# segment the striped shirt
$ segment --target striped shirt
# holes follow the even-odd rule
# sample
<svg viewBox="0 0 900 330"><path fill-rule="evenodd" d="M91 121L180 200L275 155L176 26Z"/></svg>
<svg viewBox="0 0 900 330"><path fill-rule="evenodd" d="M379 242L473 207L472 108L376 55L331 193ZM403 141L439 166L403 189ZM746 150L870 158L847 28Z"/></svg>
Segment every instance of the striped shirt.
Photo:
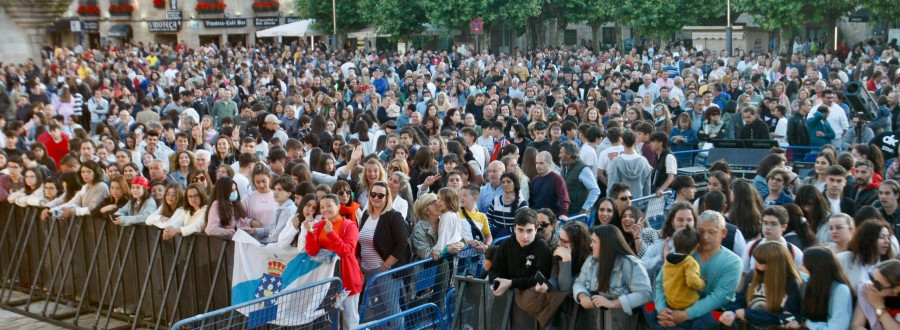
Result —
<svg viewBox="0 0 900 330"><path fill-rule="evenodd" d="M360 230L359 235L359 244L361 255L361 266L363 270L367 271L381 267L383 261L374 248L374 237L379 218L376 217L368 219Z"/></svg>
<svg viewBox="0 0 900 330"><path fill-rule="evenodd" d="M486 213L490 226L494 227L503 226L513 226L516 212L520 209L528 206L527 201L520 196L519 196L517 200L510 205L505 205L502 200L503 196L501 193L500 195L496 196L488 208Z"/></svg>

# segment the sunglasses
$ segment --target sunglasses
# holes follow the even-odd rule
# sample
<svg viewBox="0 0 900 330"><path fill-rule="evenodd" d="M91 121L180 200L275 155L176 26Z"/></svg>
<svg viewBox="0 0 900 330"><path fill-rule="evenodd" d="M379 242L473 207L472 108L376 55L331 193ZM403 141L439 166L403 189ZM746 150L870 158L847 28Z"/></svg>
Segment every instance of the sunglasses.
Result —
<svg viewBox="0 0 900 330"><path fill-rule="evenodd" d="M351 195L351 192L347 190L342 190L337 192L338 195Z"/></svg>
<svg viewBox="0 0 900 330"><path fill-rule="evenodd" d="M874 279L874 277L873 272L869 272L868 274L870 278L873 285L877 291L881 291L887 289L891 289L895 287L893 286L885 286Z"/></svg>
<svg viewBox="0 0 900 330"><path fill-rule="evenodd" d="M547 223L539 223L538 226L539 228L544 229L548 228L551 224L549 222Z"/></svg>
<svg viewBox="0 0 900 330"><path fill-rule="evenodd" d="M194 182L206 181L206 178L201 176L202 177L196 177L191 181Z"/></svg>
<svg viewBox="0 0 900 330"><path fill-rule="evenodd" d="M369 194L369 197L373 199L383 199L387 196L386 195L385 193L375 193L373 192Z"/></svg>
<svg viewBox="0 0 900 330"><path fill-rule="evenodd" d="M623 196L618 198L621 201L629 201L633 199L633 196Z"/></svg>

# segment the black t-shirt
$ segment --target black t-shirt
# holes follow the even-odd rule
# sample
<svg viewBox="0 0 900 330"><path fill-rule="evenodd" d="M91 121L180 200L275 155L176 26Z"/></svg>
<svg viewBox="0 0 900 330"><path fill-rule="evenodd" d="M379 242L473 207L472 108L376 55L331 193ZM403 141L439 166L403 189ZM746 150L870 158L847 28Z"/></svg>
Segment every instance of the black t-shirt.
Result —
<svg viewBox="0 0 900 330"><path fill-rule="evenodd" d="M874 145L879 149L880 149L885 159L893 158L897 156L898 142L900 142L900 131L896 131L892 132L884 132L877 135L869 142Z"/></svg>

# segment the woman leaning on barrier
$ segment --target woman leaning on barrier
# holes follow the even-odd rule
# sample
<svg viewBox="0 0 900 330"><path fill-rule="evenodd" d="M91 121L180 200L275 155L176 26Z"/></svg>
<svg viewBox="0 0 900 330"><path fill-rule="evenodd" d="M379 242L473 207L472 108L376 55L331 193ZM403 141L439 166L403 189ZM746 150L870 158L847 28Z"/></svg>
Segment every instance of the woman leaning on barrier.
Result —
<svg viewBox="0 0 900 330"><path fill-rule="evenodd" d="M217 179L212 196L212 201L207 210L206 219L205 234L212 236L220 236L230 238L234 235L237 229L247 227L258 228L262 226L260 222L248 218L247 213L241 200L237 185L229 176Z"/></svg>
<svg viewBox="0 0 900 330"><path fill-rule="evenodd" d="M115 175L110 178L109 185L109 190L110 194L103 201L98 208L92 210L91 214L96 220L111 215L125 205L130 200L131 196L129 185L129 181L120 175Z"/></svg>
<svg viewBox="0 0 900 330"><path fill-rule="evenodd" d="M132 182L130 191L131 197L128 203L117 211L113 218L113 224L126 226L139 223L144 223L149 215L157 209L155 199L150 198L150 183L148 179L144 177L136 177Z"/></svg>
<svg viewBox="0 0 900 330"><path fill-rule="evenodd" d="M598 313L596 321L592 320L586 324L580 324L579 329L604 328L601 324L606 325L605 329L637 329L642 327L640 319L641 313L638 309L651 300L652 290L649 277L640 260L635 257L618 228L610 225L601 225L592 230L591 241L592 257L587 259L574 283L573 296L582 308Z"/></svg>
<svg viewBox="0 0 900 330"><path fill-rule="evenodd" d="M59 205L52 205L48 204L49 210L45 210L41 217L48 218L51 214L60 219L66 219L72 216L82 216L89 215L91 210L97 208L102 201L109 195L108 187L102 181L103 174L98 163L88 160L81 164L79 171L82 180L85 184L81 188L69 201Z"/></svg>
<svg viewBox="0 0 900 330"><path fill-rule="evenodd" d="M208 195L202 185L198 184L191 184L186 188L184 202L169 219L167 227L163 231L163 238L166 240L172 239L175 235L188 236L203 231L206 224L205 220L208 201Z"/></svg>
<svg viewBox="0 0 900 330"><path fill-rule="evenodd" d="M430 256L432 247L436 244L438 237L437 226L441 212L436 207L437 195L431 193L427 193L419 197L415 202L414 207L419 219L414 225L410 239L411 247L414 261L426 258Z"/></svg>
<svg viewBox="0 0 900 330"><path fill-rule="evenodd" d="M40 171L35 168L27 168L23 174L25 183L22 189L11 192L8 198L8 202L22 207L29 206L38 206L38 203L44 195L43 190L43 176Z"/></svg>
<svg viewBox="0 0 900 330"><path fill-rule="evenodd" d="M388 204L391 199L391 192L385 182L377 181L370 187L368 208L361 218L360 223L359 243L356 250L366 282L378 274L403 265L409 261L410 253L408 228L403 216ZM391 275L378 277L368 288L369 292L366 305L371 307L369 316L382 315L393 315L400 312L399 298L401 293L401 280Z"/></svg>
<svg viewBox="0 0 900 330"><path fill-rule="evenodd" d="M165 228L168 222L178 209L184 202L184 191L181 185L176 182L172 182L166 188L165 193L161 205L151 214L146 219L146 224L158 227L159 228Z"/></svg>

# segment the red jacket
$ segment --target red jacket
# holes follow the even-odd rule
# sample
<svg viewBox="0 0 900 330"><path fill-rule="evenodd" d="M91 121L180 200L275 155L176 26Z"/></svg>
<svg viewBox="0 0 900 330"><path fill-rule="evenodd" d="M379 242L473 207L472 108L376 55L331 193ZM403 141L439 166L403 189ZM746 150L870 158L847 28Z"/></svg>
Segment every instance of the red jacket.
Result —
<svg viewBox="0 0 900 330"><path fill-rule="evenodd" d="M325 221L320 221L313 226L313 232L307 233L306 242L306 250L309 255L317 255L322 248L327 249L336 253L341 259L341 279L346 290L350 291L350 295L354 295L360 293L363 287L363 276L360 268L360 264L355 253L359 234L359 230L356 223L350 220L345 218L341 229L342 233L339 237L336 229L326 235L330 241L319 241L318 238L320 233L324 231Z"/></svg>
<svg viewBox="0 0 900 330"><path fill-rule="evenodd" d="M58 169L60 161L64 156L68 154L69 150L69 138L65 133L61 133L61 141L58 143L54 142L49 132L45 132L37 137L37 141L41 142L45 146L47 150L47 156L51 157L55 162Z"/></svg>

